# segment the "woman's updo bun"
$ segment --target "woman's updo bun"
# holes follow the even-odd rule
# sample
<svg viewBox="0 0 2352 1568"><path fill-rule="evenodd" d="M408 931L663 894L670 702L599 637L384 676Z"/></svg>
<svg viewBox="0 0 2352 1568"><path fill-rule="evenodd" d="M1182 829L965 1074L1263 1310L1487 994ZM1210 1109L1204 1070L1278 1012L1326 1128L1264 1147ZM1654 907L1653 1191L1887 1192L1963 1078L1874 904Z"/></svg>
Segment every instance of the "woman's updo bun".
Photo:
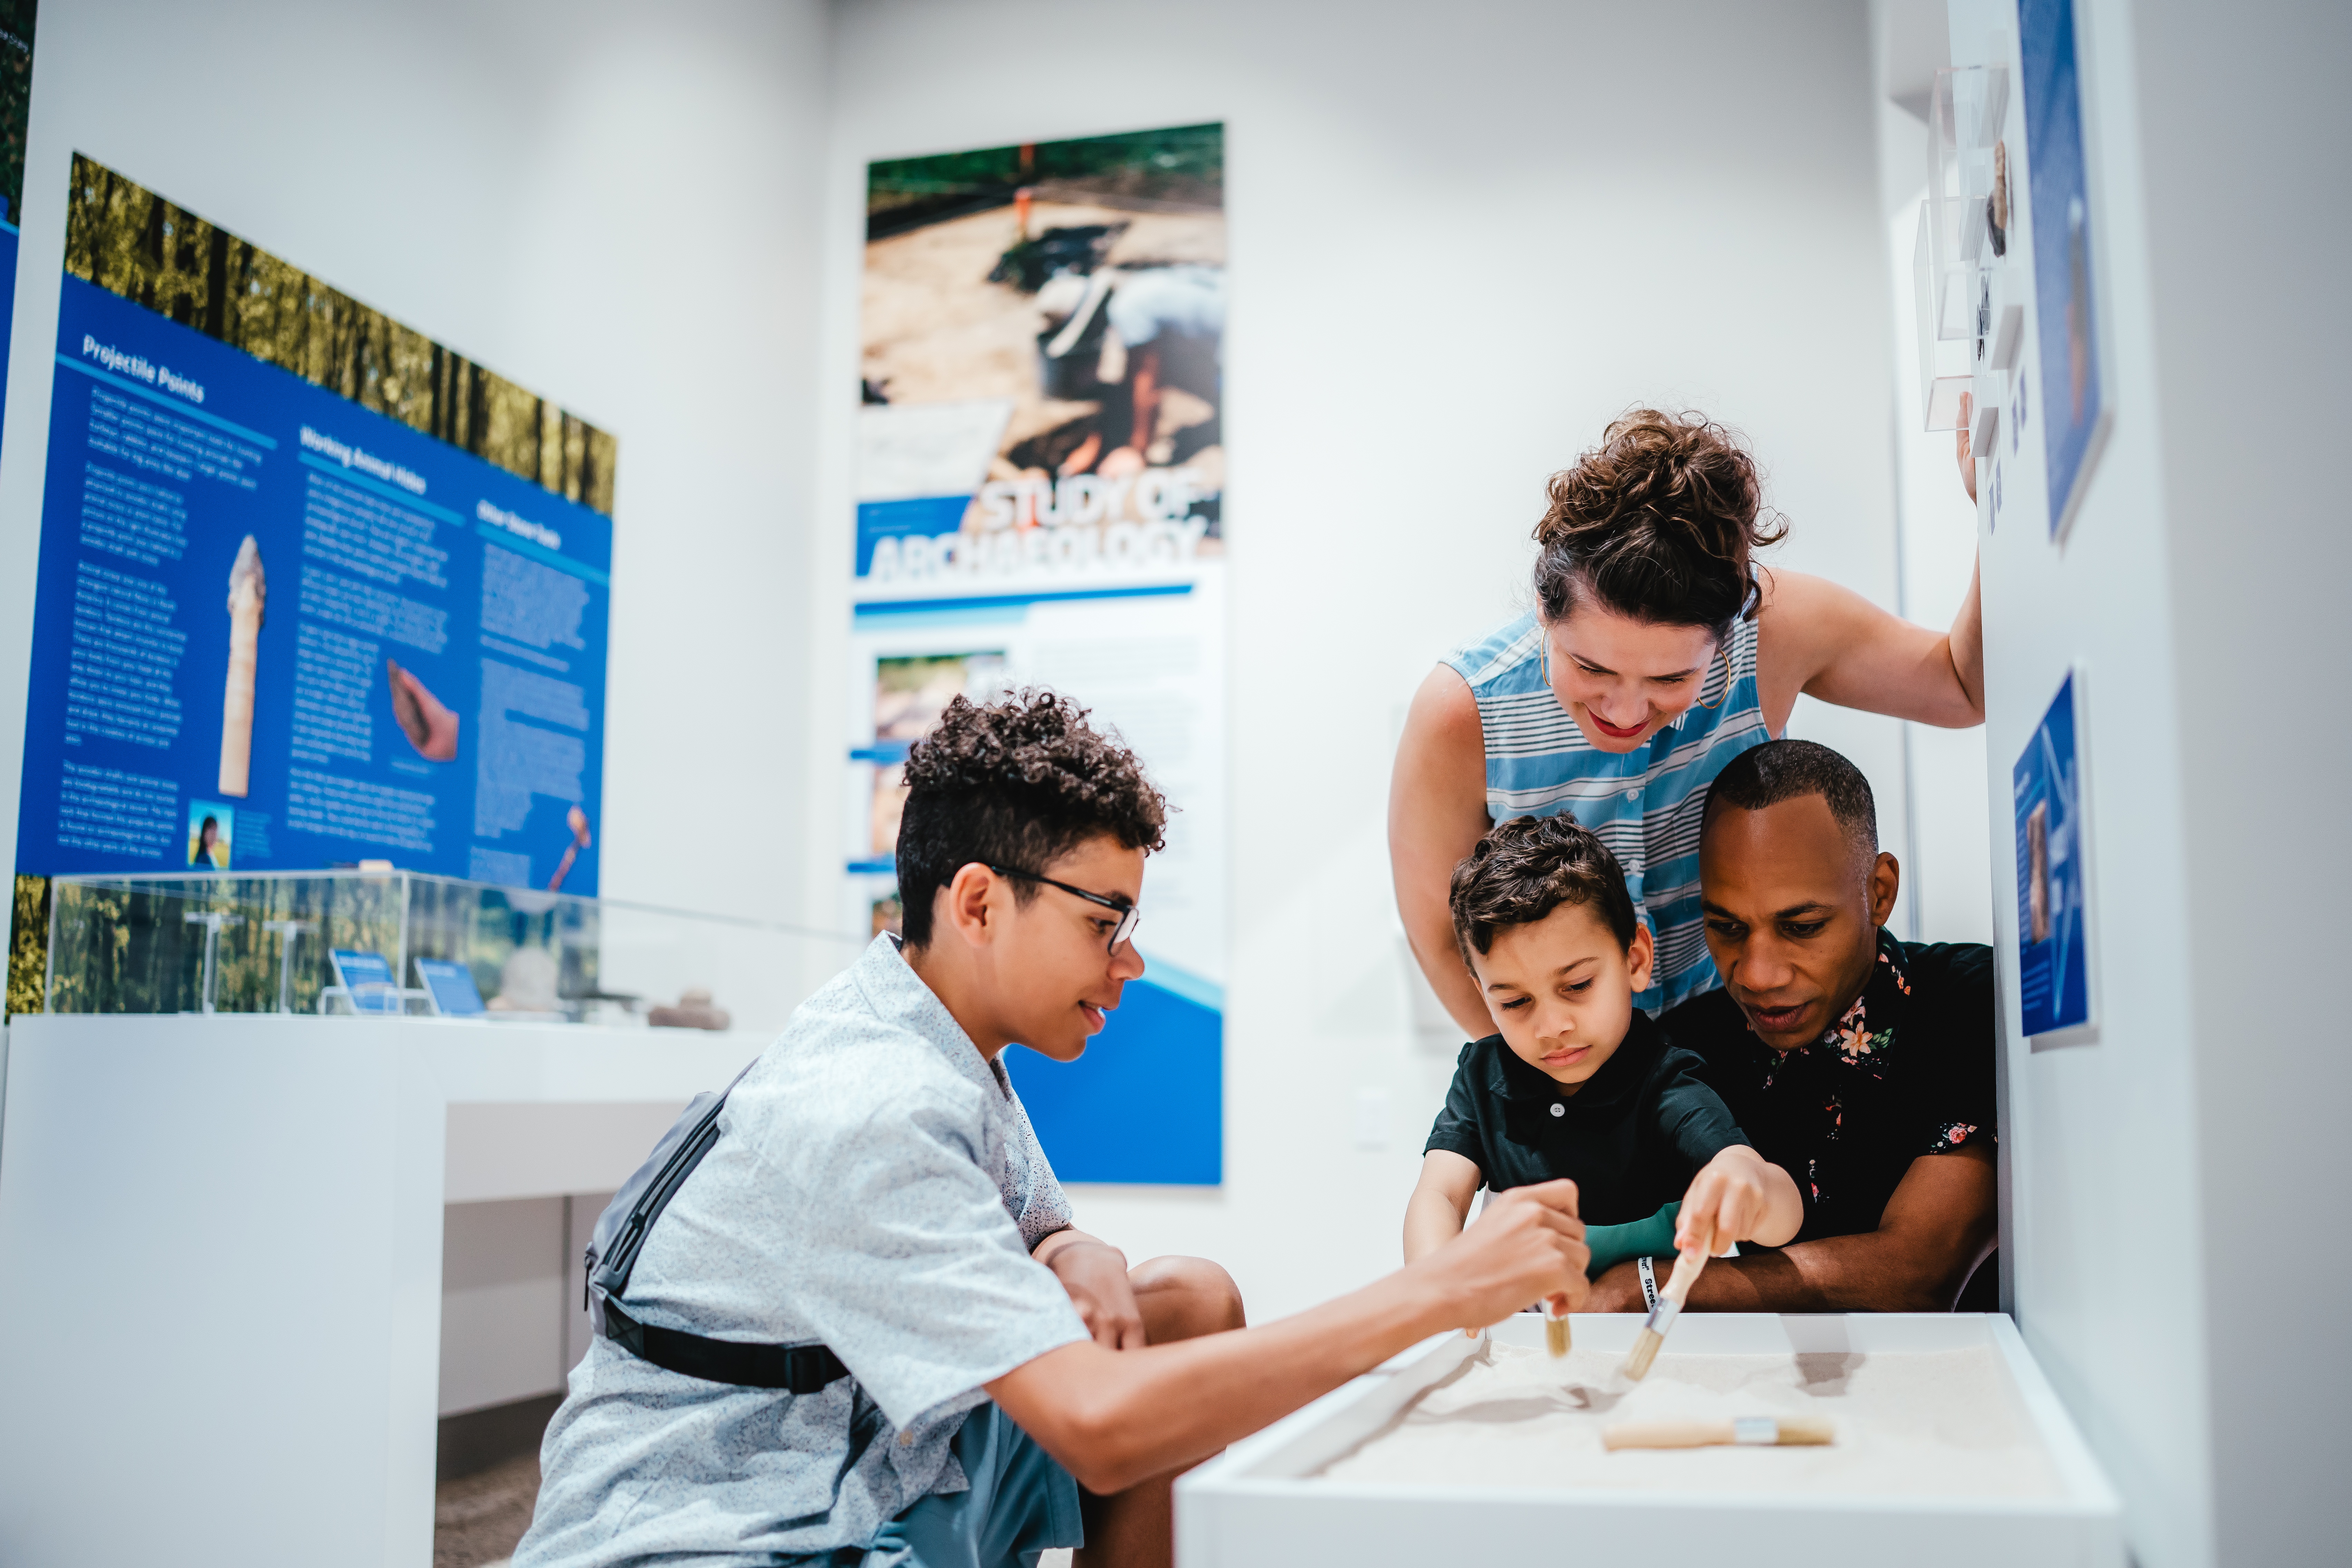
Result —
<svg viewBox="0 0 2352 1568"><path fill-rule="evenodd" d="M1786 521L1762 509L1755 462L1729 431L1700 416L1637 409L1610 424L1600 445L1549 481L1549 506L1534 534L1540 550L1533 575L1538 600L1546 621L1563 620L1585 593L1619 614L1656 624L1704 626L1724 638L1736 620L1755 614L1749 554L1784 536Z"/></svg>

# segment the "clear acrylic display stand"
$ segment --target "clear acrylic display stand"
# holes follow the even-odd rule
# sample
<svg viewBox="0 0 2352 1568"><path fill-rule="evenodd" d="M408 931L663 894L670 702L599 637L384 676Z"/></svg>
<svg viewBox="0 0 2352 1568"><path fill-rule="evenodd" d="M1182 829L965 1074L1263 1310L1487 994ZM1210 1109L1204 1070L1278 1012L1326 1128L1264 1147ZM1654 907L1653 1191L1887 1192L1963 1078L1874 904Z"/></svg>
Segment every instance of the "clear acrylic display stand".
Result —
<svg viewBox="0 0 2352 1568"><path fill-rule="evenodd" d="M2000 66L1971 66L1942 69L1937 74L1928 113L1927 195L1922 206L1914 259L1922 402L1927 431L1957 429L1962 395L1969 392L1986 363L1988 349L2006 333L2013 356L2017 306L1994 297L2003 283L1990 244L1989 204L1995 191L1996 154L2007 110L2008 71ZM1979 396L1976 415L1979 445L1988 444L2001 398Z"/></svg>

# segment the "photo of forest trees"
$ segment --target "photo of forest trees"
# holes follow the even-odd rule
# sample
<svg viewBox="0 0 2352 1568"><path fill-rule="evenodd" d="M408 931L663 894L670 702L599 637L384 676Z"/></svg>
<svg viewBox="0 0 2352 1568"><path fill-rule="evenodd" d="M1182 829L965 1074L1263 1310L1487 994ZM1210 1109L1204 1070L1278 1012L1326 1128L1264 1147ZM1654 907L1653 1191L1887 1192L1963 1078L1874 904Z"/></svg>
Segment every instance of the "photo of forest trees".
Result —
<svg viewBox="0 0 2352 1568"><path fill-rule="evenodd" d="M65 271L475 456L609 517L612 512L616 437L85 156L76 153L69 197Z"/></svg>
<svg viewBox="0 0 2352 1568"><path fill-rule="evenodd" d="M949 218L1011 205L1016 190L1029 187L1042 201L1112 198L1128 210L1186 212L1223 210L1223 130L1221 122L877 162L868 165L867 237L871 241Z"/></svg>
<svg viewBox="0 0 2352 1568"><path fill-rule="evenodd" d="M21 204L37 8L36 0L0 0L0 203L5 203L0 217L12 226L21 226Z"/></svg>

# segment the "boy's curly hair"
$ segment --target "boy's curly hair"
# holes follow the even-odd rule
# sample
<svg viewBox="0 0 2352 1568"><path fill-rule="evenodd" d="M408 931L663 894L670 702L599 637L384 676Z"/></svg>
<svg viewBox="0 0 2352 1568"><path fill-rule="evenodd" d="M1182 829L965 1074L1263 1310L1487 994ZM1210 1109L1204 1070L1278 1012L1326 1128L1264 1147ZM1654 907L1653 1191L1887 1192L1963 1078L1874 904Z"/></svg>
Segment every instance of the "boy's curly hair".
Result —
<svg viewBox="0 0 2352 1568"><path fill-rule="evenodd" d="M1589 905L1622 944L1631 947L1637 919L1622 867L1596 835L1566 815L1545 817L1521 816L1496 826L1455 868L1450 887L1450 907L1458 944L1466 966L1472 963L1472 952L1487 953L1500 930L1538 922L1563 904Z"/></svg>
<svg viewBox="0 0 2352 1568"><path fill-rule="evenodd" d="M904 767L908 791L896 851L906 942L921 949L931 935L934 898L966 863L993 864L1035 872L1087 838L1108 833L1126 847L1158 852L1171 807L1131 750L1086 723L1088 710L1047 689L1024 689L992 703L974 704L960 695L950 703L937 727L911 748ZM1016 896L1024 904L1037 895L1037 884L1016 879Z"/></svg>

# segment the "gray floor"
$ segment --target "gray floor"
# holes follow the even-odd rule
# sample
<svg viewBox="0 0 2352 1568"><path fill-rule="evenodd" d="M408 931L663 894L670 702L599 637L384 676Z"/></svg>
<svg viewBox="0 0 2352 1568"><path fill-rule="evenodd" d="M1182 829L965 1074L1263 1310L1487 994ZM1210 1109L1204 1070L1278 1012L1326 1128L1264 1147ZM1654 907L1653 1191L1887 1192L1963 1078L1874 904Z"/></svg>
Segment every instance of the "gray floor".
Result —
<svg viewBox="0 0 2352 1568"><path fill-rule="evenodd" d="M474 1474L441 1482L436 1489L435 1568L487 1568L505 1563L529 1526L540 1480L536 1454L527 1454Z"/></svg>

